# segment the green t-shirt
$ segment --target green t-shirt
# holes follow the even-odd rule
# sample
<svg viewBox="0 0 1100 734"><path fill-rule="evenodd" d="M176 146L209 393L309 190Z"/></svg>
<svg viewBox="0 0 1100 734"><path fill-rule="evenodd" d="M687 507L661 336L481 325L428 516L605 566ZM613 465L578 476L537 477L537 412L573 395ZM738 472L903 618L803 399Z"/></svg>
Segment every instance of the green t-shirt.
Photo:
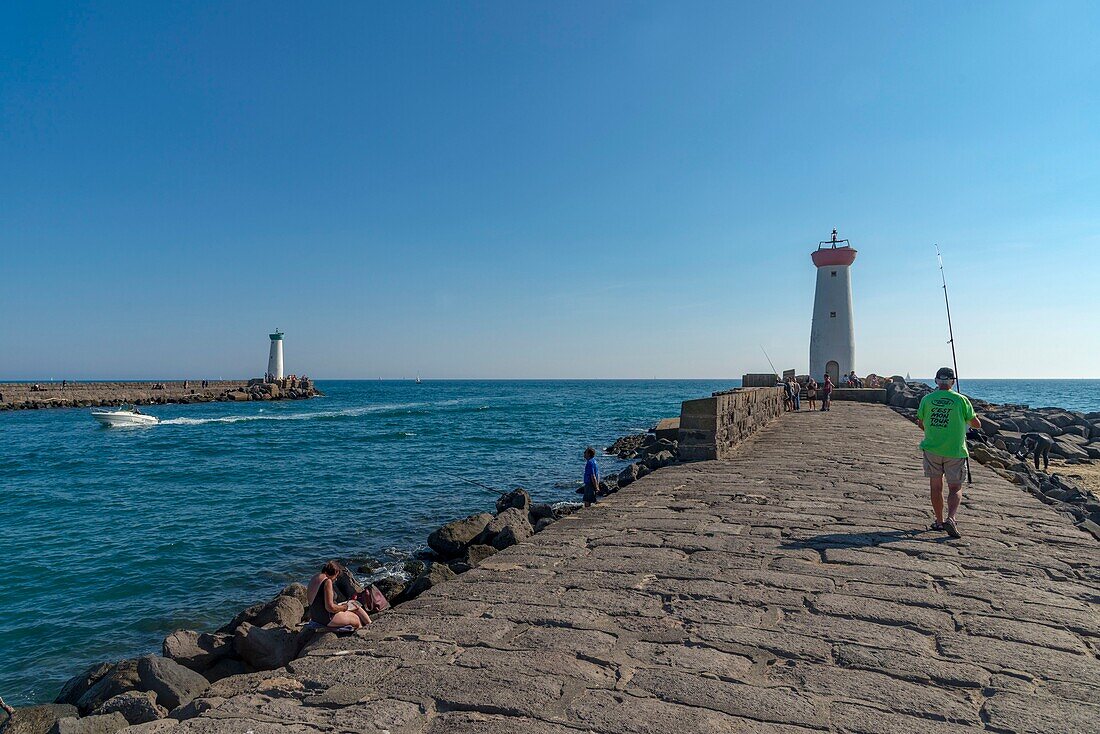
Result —
<svg viewBox="0 0 1100 734"><path fill-rule="evenodd" d="M925 438L920 444L920 448L930 453L949 458L963 458L969 456L965 440L968 424L975 416L974 409L968 399L957 392L938 389L923 397L918 407L917 416L924 424Z"/></svg>

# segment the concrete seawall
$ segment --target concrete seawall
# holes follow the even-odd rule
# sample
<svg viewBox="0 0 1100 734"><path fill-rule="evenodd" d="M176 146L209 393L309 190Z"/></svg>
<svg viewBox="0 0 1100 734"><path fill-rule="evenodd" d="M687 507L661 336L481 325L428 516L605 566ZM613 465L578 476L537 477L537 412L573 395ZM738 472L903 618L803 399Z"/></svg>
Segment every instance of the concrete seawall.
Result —
<svg viewBox="0 0 1100 734"><path fill-rule="evenodd" d="M145 405L166 404L183 404L226 401L245 401L255 399L295 399L311 397L319 394L310 381L294 387L256 386L252 380L207 381L205 388L200 380L182 381L84 382L67 383L63 389L61 383L37 383L41 389L34 391L32 383L0 383L0 410L106 407L127 404Z"/></svg>
<svg viewBox="0 0 1100 734"><path fill-rule="evenodd" d="M783 413L783 390L778 387L738 389L715 394L710 397L682 402L679 424L679 449L681 459L686 461L724 459L731 455L739 444Z"/></svg>

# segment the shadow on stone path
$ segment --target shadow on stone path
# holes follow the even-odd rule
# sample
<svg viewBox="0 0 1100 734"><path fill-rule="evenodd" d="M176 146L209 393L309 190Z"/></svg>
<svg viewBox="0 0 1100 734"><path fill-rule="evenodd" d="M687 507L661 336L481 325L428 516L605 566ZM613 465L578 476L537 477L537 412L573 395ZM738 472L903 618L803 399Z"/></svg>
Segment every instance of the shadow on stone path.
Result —
<svg viewBox="0 0 1100 734"><path fill-rule="evenodd" d="M588 511L574 515L396 610L355 636L321 638L285 670L229 678L214 684L200 705L211 706L199 719L147 727L177 732L322 731L576 734L580 732L849 732L1100 731L1100 616L1097 603L1100 545L1047 507L982 467L974 465L974 485L965 489L958 542L930 530L926 479L921 476L916 427L882 406L841 403L830 413L787 414L744 446L735 460L674 466L648 476Z"/></svg>

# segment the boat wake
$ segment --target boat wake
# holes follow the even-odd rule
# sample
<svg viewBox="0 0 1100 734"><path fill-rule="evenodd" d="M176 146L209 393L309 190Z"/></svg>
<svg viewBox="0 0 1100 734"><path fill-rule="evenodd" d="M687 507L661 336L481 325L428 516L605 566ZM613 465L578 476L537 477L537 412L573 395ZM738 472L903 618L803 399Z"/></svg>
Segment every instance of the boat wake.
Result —
<svg viewBox="0 0 1100 734"><path fill-rule="evenodd" d="M334 419L395 411L398 412L426 407L429 403L409 403L405 404L385 404L339 410L296 413L286 413L243 415L236 415L202 418L181 417L161 420L159 425L181 425L228 424L256 421L300 421Z"/></svg>

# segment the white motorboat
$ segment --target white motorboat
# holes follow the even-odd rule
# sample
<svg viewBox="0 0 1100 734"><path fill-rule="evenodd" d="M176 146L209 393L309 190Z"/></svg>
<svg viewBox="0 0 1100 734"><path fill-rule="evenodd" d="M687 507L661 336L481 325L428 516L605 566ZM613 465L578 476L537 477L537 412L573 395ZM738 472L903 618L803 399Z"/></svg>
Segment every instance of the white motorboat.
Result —
<svg viewBox="0 0 1100 734"><path fill-rule="evenodd" d="M103 410L95 410L91 411L92 416L101 424L106 427L126 427L156 425L160 420L154 416L138 412L136 408L129 410L122 408L113 411Z"/></svg>

